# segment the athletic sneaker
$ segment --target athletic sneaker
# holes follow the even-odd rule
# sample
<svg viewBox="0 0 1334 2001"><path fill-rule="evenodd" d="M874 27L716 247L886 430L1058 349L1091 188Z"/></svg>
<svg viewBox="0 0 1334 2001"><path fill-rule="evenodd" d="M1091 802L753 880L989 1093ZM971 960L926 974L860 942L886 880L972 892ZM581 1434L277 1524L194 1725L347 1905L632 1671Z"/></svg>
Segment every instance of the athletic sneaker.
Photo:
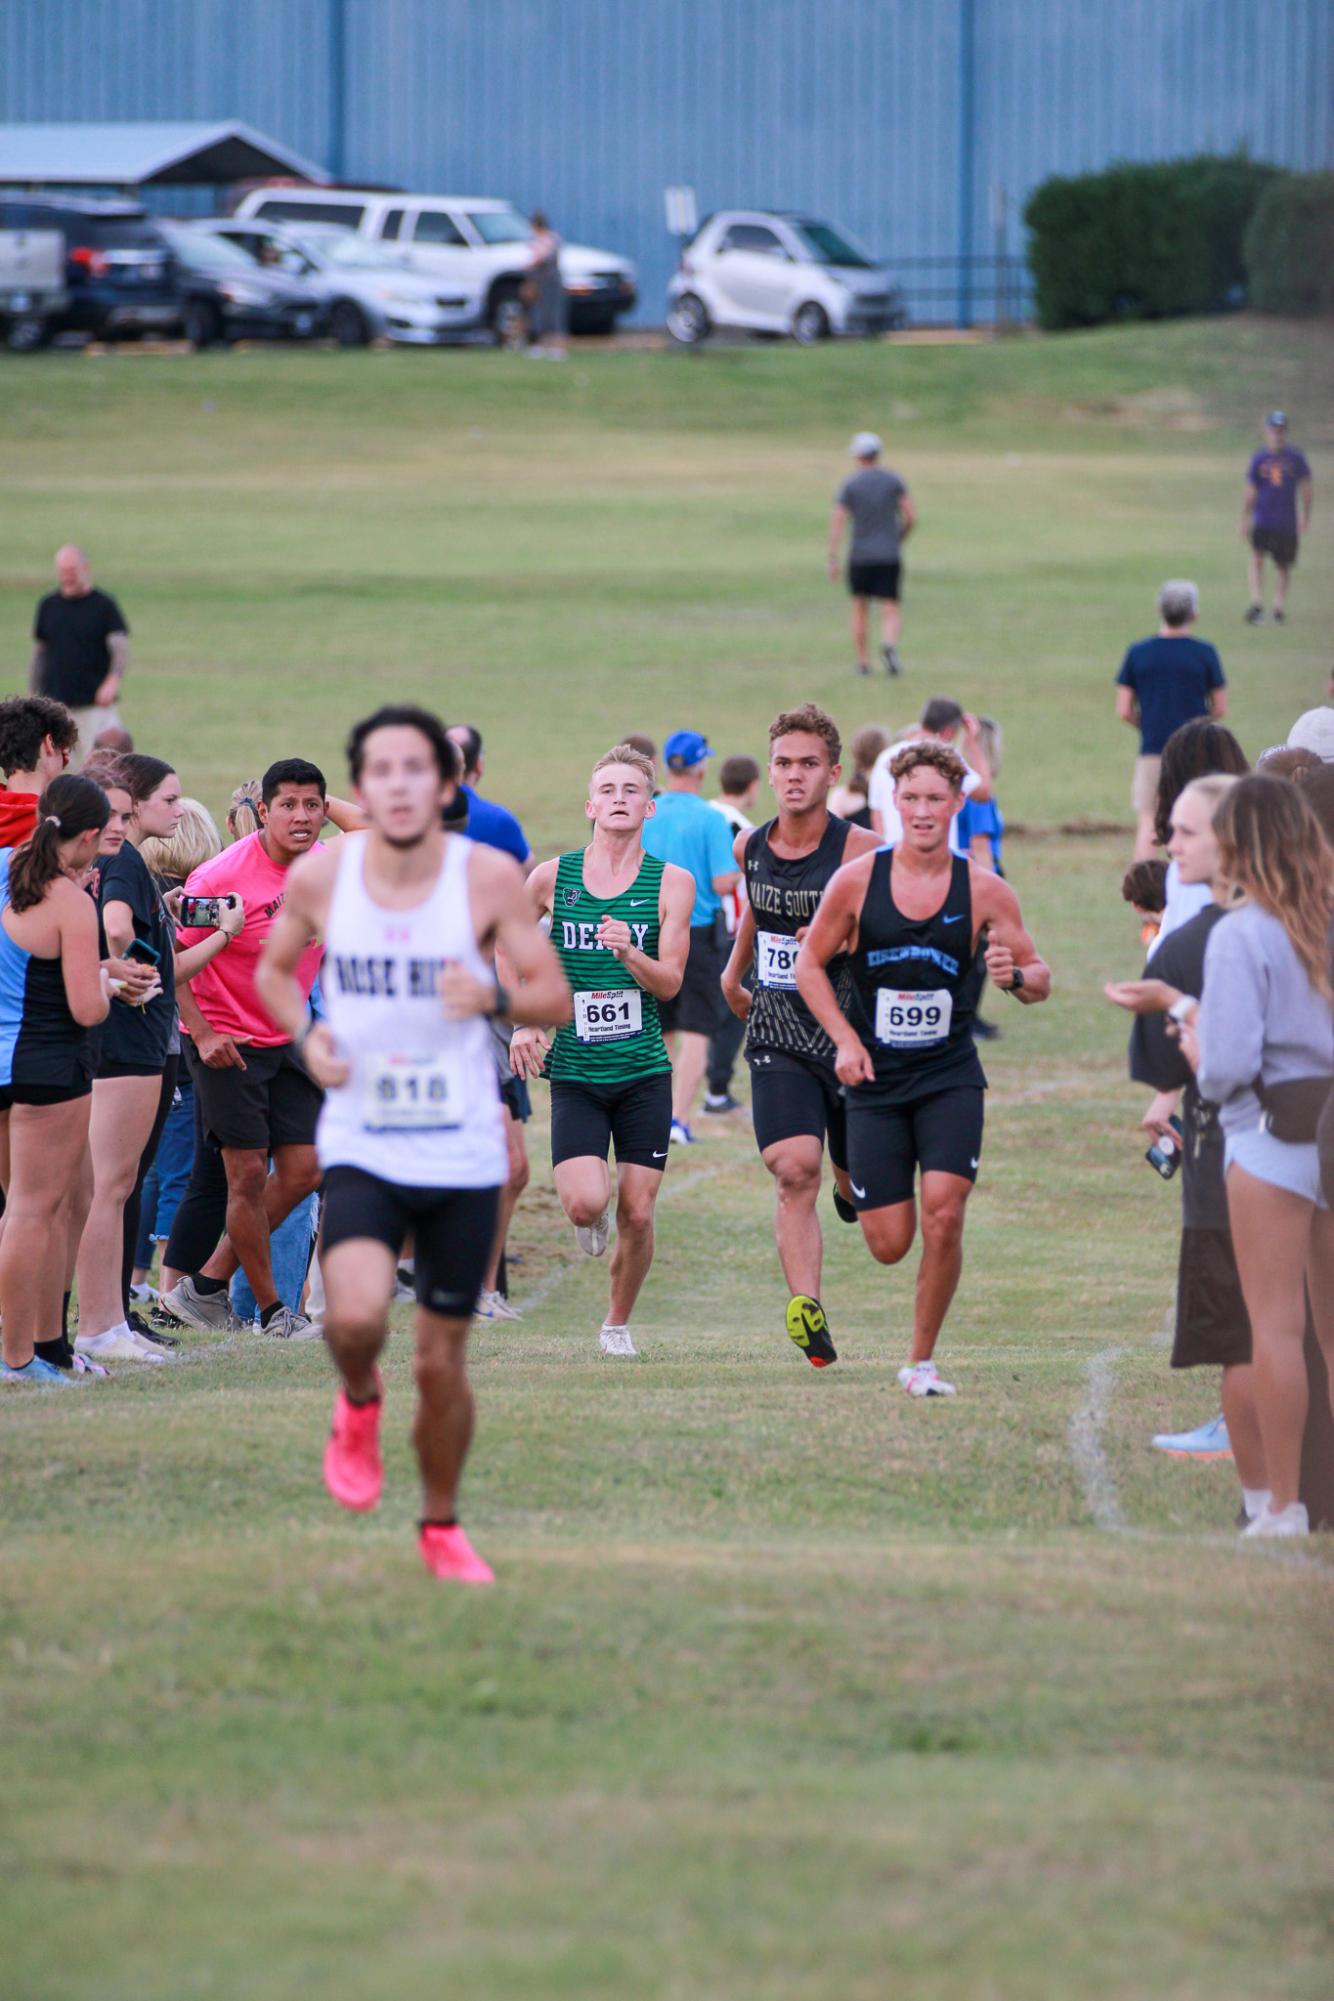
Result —
<svg viewBox="0 0 1334 2001"><path fill-rule="evenodd" d="M411 1282L405 1281L401 1275L396 1275L393 1291L391 1295L391 1303L398 1304L414 1303L416 1299L415 1285Z"/></svg>
<svg viewBox="0 0 1334 2001"><path fill-rule="evenodd" d="M610 1223L610 1197L601 1214L593 1224L576 1226L576 1237L580 1248L587 1256L600 1257L604 1255L608 1246Z"/></svg>
<svg viewBox="0 0 1334 2001"><path fill-rule="evenodd" d="M898 1380L909 1396L917 1398L940 1396L953 1397L956 1393L955 1387L939 1378L933 1360L928 1360L913 1364L906 1365L898 1370Z"/></svg>
<svg viewBox="0 0 1334 2001"><path fill-rule="evenodd" d="M483 1291L479 1296L475 1312L477 1318L513 1322L521 1320L523 1316L499 1291Z"/></svg>
<svg viewBox="0 0 1334 2001"><path fill-rule="evenodd" d="M869 663L858 660L855 670L859 676L869 676L871 672Z"/></svg>
<svg viewBox="0 0 1334 2001"><path fill-rule="evenodd" d="M837 1361L837 1352L833 1343L824 1309L818 1300L808 1295L794 1295L786 1308L786 1329L791 1339L805 1354L812 1367L823 1368Z"/></svg>
<svg viewBox="0 0 1334 2001"><path fill-rule="evenodd" d="M254 1330L271 1338L287 1340L300 1340L310 1338L311 1321L304 1315L281 1303L278 1310L267 1323L262 1324L257 1314L254 1323Z"/></svg>
<svg viewBox="0 0 1334 2001"><path fill-rule="evenodd" d="M1281 624L1285 623L1286 619L1286 614L1284 610L1275 608L1272 614L1274 622Z"/></svg>
<svg viewBox="0 0 1334 2001"><path fill-rule="evenodd" d="M1191 1431L1175 1434L1157 1434L1152 1439L1153 1446L1173 1457L1194 1459L1203 1462L1229 1460L1232 1456L1226 1420L1221 1413L1215 1418Z"/></svg>
<svg viewBox="0 0 1334 2001"><path fill-rule="evenodd" d="M856 1222L858 1213L855 1207L841 1192L835 1183L832 1191L833 1197L833 1205L837 1215L841 1221L851 1224Z"/></svg>
<svg viewBox="0 0 1334 2001"><path fill-rule="evenodd" d="M1310 1534L1308 1509L1301 1502L1295 1502L1276 1512L1269 1506L1243 1530L1244 1536L1250 1538L1283 1538L1306 1537Z"/></svg>
<svg viewBox="0 0 1334 2001"><path fill-rule="evenodd" d="M706 1094L702 1108L703 1112L712 1115L724 1115L737 1112L743 1109L740 1103L730 1093L714 1094Z"/></svg>
<svg viewBox="0 0 1334 2001"><path fill-rule="evenodd" d="M670 1130L670 1143L691 1145L698 1143L695 1136L686 1122L673 1119Z"/></svg>
<svg viewBox="0 0 1334 2001"><path fill-rule="evenodd" d="M155 1328L132 1309L127 1316L127 1324L138 1337L164 1349L173 1350L181 1346L179 1338L161 1328Z"/></svg>
<svg viewBox="0 0 1334 2001"><path fill-rule="evenodd" d="M186 1275L159 1302L171 1315L184 1324L208 1332L237 1332L241 1324L232 1311L227 1288L213 1294L205 1295L198 1290L193 1277Z"/></svg>
<svg viewBox="0 0 1334 2001"><path fill-rule="evenodd" d="M67 1384L69 1378L67 1373L35 1354L26 1365L16 1367L0 1362L0 1380L25 1383L44 1388Z"/></svg>
<svg viewBox="0 0 1334 2001"><path fill-rule="evenodd" d="M599 1340L601 1350L605 1355L629 1358L635 1358L637 1353L627 1324L615 1325L605 1323L600 1331Z"/></svg>
<svg viewBox="0 0 1334 2001"><path fill-rule="evenodd" d="M423 1563L434 1576L443 1580L478 1585L489 1585L495 1582L493 1571L474 1549L464 1531L458 1526L423 1525L419 1533L419 1548Z"/></svg>
<svg viewBox="0 0 1334 2001"><path fill-rule="evenodd" d="M330 1434L324 1450L323 1475L328 1493L345 1508L355 1511L369 1511L375 1507L382 1491L383 1475L379 1444L379 1428L382 1405L380 1400L361 1406L352 1404L341 1387L336 1398Z"/></svg>
<svg viewBox="0 0 1334 2001"><path fill-rule="evenodd" d="M140 1285L131 1284L129 1291L130 1299L138 1305L147 1305L151 1307L159 1298L158 1291L146 1282Z"/></svg>
<svg viewBox="0 0 1334 2001"><path fill-rule="evenodd" d="M882 657L886 671L892 677L899 677L903 671L903 665L896 648L892 645L885 645L882 649Z"/></svg>
<svg viewBox="0 0 1334 2001"><path fill-rule="evenodd" d="M125 1361L161 1364L166 1363L167 1355L136 1334L124 1321L118 1326L93 1336L77 1335L73 1344L76 1355L84 1355L100 1363Z"/></svg>
<svg viewBox="0 0 1334 2001"><path fill-rule="evenodd" d="M1244 621L1251 626L1262 622L1264 615L1263 608L1261 604L1251 603L1244 615Z"/></svg>

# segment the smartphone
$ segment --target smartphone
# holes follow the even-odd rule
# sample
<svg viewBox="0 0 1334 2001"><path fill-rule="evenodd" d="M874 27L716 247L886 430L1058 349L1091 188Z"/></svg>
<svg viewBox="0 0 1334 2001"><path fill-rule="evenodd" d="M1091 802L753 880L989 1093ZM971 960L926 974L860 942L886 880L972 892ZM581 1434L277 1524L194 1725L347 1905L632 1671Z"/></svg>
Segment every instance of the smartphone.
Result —
<svg viewBox="0 0 1334 2001"><path fill-rule="evenodd" d="M1173 1116L1169 1122L1176 1135L1175 1141L1170 1135L1165 1135L1154 1143L1146 1152L1145 1159L1165 1181L1172 1179L1179 1170L1182 1155L1181 1142L1183 1130L1179 1117Z"/></svg>
<svg viewBox="0 0 1334 2001"><path fill-rule="evenodd" d="M235 908L236 896L208 897L183 895L179 903L178 922L182 928L217 928L220 922L220 915L223 908Z"/></svg>
<svg viewBox="0 0 1334 2001"><path fill-rule="evenodd" d="M155 966L160 965L160 952L148 942L135 938L127 948L123 956L128 960Z"/></svg>

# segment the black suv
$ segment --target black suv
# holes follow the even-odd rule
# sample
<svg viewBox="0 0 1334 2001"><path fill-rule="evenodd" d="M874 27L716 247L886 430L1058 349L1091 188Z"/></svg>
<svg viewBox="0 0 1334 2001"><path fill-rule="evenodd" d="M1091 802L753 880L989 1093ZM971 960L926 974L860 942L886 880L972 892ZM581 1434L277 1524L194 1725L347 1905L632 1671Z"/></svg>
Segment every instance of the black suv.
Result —
<svg viewBox="0 0 1334 2001"><path fill-rule="evenodd" d="M125 201L0 194L0 229L11 231L59 231L65 239L65 290L33 326L27 345L36 345L62 331L80 331L104 340L172 330L180 319L180 298L175 262L169 245L141 206Z"/></svg>

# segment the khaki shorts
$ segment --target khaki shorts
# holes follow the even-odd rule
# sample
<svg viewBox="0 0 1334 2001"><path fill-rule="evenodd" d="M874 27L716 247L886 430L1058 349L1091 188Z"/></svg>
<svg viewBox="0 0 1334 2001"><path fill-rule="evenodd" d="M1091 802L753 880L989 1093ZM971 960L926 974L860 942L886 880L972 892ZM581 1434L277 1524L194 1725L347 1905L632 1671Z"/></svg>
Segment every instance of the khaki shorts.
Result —
<svg viewBox="0 0 1334 2001"><path fill-rule="evenodd" d="M123 728L115 703L107 707L93 706L71 708L70 713L78 728L78 743L71 761L70 770L78 769L92 754L96 737L108 728Z"/></svg>
<svg viewBox="0 0 1334 2001"><path fill-rule="evenodd" d="M1131 806L1136 813L1152 813L1156 810L1161 762L1161 755L1140 755L1136 760L1131 795Z"/></svg>

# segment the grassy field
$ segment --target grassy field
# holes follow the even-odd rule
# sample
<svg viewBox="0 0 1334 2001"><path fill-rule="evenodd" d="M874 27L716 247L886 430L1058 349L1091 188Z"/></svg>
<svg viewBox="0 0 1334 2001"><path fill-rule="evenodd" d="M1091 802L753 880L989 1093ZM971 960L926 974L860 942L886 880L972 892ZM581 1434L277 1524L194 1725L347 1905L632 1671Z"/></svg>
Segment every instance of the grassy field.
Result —
<svg viewBox="0 0 1334 2001"><path fill-rule="evenodd" d="M41 358L2 370L0 612L20 686L31 609L59 540L84 539L135 628L128 720L212 805L274 755L304 751L338 772L347 723L382 695L411 693L487 731L493 793L521 809L539 851L573 842L586 767L623 728L705 727L720 750L762 749L767 718L786 699L820 698L845 722L904 719L927 693L954 692L1005 721L1011 872L1059 990L1033 1014L996 1000L989 1133L961 1294L944 1342L957 1402L911 1406L897 1389L912 1272L879 1273L828 1209L826 1297L843 1361L816 1376L785 1341L767 1183L744 1125L671 1162L635 1366L599 1360L604 1272L577 1262L545 1171L546 1099L530 1131L538 1174L515 1231L523 1323L476 1340L479 1425L465 1515L502 1581L490 1595L431 1589L416 1563L404 1344L389 1359L387 1500L369 1521L338 1516L317 1477L331 1385L318 1350L196 1340L178 1367L47 1398L0 1398L0 1994L4 2001L408 2001L435 1989L497 2001L684 2001L741 1994L776 2001L1106 2001L1324 1997L1334 1939L1329 1891L1331 1569L1328 1551L1237 1550L1231 1469L1166 1462L1148 1434L1212 1414L1214 1384L1166 1369L1177 1199L1143 1166L1120 1021L1099 1001L1102 980L1137 963L1137 935L1117 894L1127 836L1059 834L1074 819L1125 821L1132 738L1111 721L1110 678L1166 574L1195 576L1252 751L1324 694L1334 590L1320 513L1284 629L1245 629L1239 488L1255 414L1283 400L1325 489L1334 466L1330 346L1310 331L1231 321L992 347L587 355L558 369L485 354ZM858 685L847 670L842 598L821 580L822 531L848 433L882 428L923 516L910 556L903 684Z"/></svg>

